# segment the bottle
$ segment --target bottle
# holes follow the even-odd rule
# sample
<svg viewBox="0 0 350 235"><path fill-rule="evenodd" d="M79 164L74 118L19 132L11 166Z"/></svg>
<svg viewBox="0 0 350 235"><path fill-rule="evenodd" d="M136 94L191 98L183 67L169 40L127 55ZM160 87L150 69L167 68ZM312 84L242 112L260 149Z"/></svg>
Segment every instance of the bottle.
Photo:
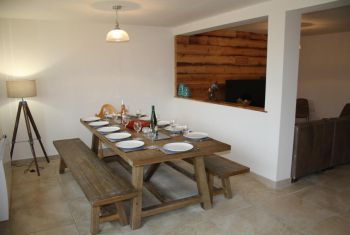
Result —
<svg viewBox="0 0 350 235"><path fill-rule="evenodd" d="M122 116L124 114L126 113L126 108L124 103L122 99L121 110L120 112Z"/></svg>
<svg viewBox="0 0 350 235"><path fill-rule="evenodd" d="M151 118L150 125L152 132L152 133L157 135L157 118L155 112L155 107L156 106L152 105L152 109Z"/></svg>

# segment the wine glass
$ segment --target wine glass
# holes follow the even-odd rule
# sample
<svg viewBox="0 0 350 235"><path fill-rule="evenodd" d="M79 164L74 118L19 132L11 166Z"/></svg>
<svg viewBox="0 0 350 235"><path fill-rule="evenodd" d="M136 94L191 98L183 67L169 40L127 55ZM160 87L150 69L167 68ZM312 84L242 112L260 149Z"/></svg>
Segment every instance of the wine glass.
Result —
<svg viewBox="0 0 350 235"><path fill-rule="evenodd" d="M142 124L139 120L135 120L133 124L134 131L135 130L137 133L138 135L139 133L140 132L142 128Z"/></svg>
<svg viewBox="0 0 350 235"><path fill-rule="evenodd" d="M141 109L137 109L136 112L136 117L139 119L141 116Z"/></svg>
<svg viewBox="0 0 350 235"><path fill-rule="evenodd" d="M115 124L117 121L117 115L114 111L111 115L112 120Z"/></svg>
<svg viewBox="0 0 350 235"><path fill-rule="evenodd" d="M130 120L129 116L125 114L123 114L122 117L122 125L126 128Z"/></svg>

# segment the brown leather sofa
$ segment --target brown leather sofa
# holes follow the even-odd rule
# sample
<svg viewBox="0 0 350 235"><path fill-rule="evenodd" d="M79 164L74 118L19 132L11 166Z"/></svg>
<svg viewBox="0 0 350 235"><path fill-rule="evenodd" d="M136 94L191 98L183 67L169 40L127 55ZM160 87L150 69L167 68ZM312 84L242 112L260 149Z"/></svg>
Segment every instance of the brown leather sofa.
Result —
<svg viewBox="0 0 350 235"><path fill-rule="evenodd" d="M293 152L292 169L291 175L292 181L294 181L301 177L333 167L341 164L350 163L350 116L347 116L338 118L326 119L296 124L295 127Z"/></svg>

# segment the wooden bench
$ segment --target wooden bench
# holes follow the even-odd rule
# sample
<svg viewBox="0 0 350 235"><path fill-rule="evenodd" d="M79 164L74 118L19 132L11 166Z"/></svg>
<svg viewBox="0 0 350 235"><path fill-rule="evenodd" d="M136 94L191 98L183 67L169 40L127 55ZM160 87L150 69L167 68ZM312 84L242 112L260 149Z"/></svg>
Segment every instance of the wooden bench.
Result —
<svg viewBox="0 0 350 235"><path fill-rule="evenodd" d="M65 168L69 168L73 176L81 188L91 205L91 233L95 234L99 232L99 223L117 220L123 225L129 224L122 201L128 200L136 196L138 193L130 183L119 176L104 162L97 157L95 153L90 150L79 138L74 139L58 140L53 142L60 156L60 165L59 170L60 174L64 173ZM113 204L116 206L117 212L113 214L102 215L101 207L105 206Z"/></svg>
<svg viewBox="0 0 350 235"><path fill-rule="evenodd" d="M247 167L230 160L217 155L212 155L204 158L205 166L207 174L209 188L210 192L211 200L213 200L213 196L219 194L223 193L226 198L231 199L232 197L232 193L231 184L229 178L231 176L247 173L251 170ZM178 165L171 162L166 162L166 164L190 178L195 180L194 175L182 167ZM222 185L221 189L214 187L214 176L217 176L221 181ZM186 159L185 161L192 164L191 159ZM146 179L149 181L150 177L148 174Z"/></svg>
<svg viewBox="0 0 350 235"><path fill-rule="evenodd" d="M204 158L206 171L207 171L208 183L209 188L211 197L211 201L215 193L214 186L214 176L217 176L221 180L223 193L226 198L231 199L232 197L232 192L231 185L229 177L232 176L250 172L250 168L230 160L217 155L212 155L214 156L209 156Z"/></svg>

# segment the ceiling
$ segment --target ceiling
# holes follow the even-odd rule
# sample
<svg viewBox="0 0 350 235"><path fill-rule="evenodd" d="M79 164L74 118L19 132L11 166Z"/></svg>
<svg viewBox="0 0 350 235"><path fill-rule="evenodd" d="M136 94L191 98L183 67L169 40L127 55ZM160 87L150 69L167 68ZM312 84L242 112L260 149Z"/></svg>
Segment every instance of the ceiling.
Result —
<svg viewBox="0 0 350 235"><path fill-rule="evenodd" d="M302 26L301 24L302 35L313 35L330 33L350 31L350 6L343 7L337 8L322 11L314 12L302 15ZM267 33L267 21L263 21L265 22L260 22L252 24L245 25L233 28L235 30L252 32L261 33Z"/></svg>
<svg viewBox="0 0 350 235"><path fill-rule="evenodd" d="M114 22L114 13L111 7L117 3L123 6L120 16L120 24L158 26L171 27L176 26L196 20L232 10L241 8L267 1L269 0L135 0L127 1L105 0L0 0L0 17L5 18L19 19L62 20L87 21L100 22Z"/></svg>

